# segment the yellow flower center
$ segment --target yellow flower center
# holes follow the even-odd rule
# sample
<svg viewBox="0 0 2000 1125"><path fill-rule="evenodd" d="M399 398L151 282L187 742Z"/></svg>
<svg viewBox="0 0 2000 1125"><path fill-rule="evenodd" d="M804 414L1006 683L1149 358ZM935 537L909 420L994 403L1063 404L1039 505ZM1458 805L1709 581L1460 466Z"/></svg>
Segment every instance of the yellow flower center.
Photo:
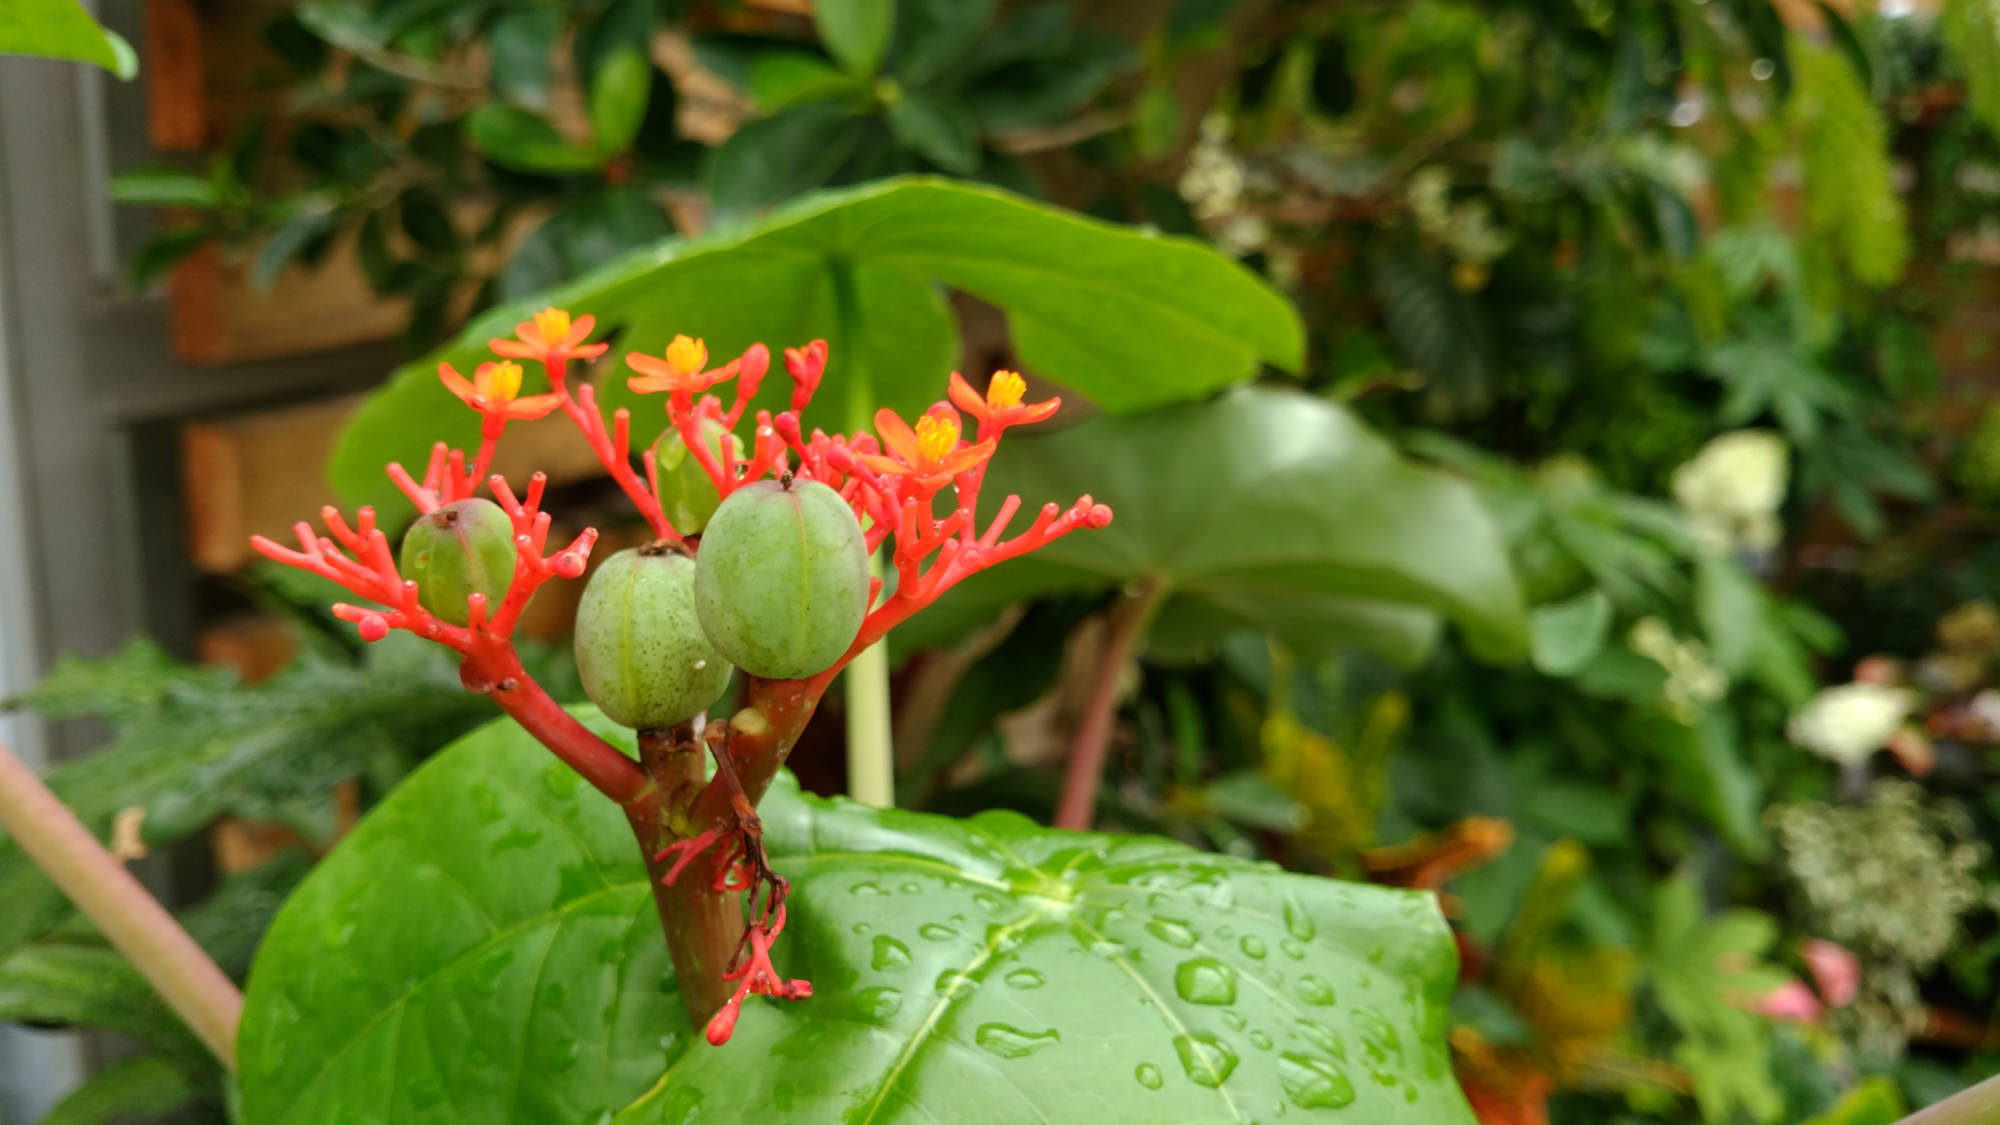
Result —
<svg viewBox="0 0 2000 1125"><path fill-rule="evenodd" d="M1008 409L1020 405L1026 390L1025 380L1017 373L1003 370L995 373L990 381L987 393L987 405L994 410Z"/></svg>
<svg viewBox="0 0 2000 1125"><path fill-rule="evenodd" d="M522 382L523 369L515 363L503 361L484 365L475 373L475 390L491 402L510 402L517 396Z"/></svg>
<svg viewBox="0 0 2000 1125"><path fill-rule="evenodd" d="M544 342L551 345L557 344L566 339L571 328L571 317L567 311L550 307L535 314L532 319Z"/></svg>
<svg viewBox="0 0 2000 1125"><path fill-rule="evenodd" d="M956 446L960 431L958 423L954 420L933 415L926 415L919 419L915 427L919 456L925 463L936 464L951 454Z"/></svg>
<svg viewBox="0 0 2000 1125"><path fill-rule="evenodd" d="M708 356L707 349L701 340L678 334L666 350L665 357L669 364L679 372L690 374L700 373L704 369Z"/></svg>

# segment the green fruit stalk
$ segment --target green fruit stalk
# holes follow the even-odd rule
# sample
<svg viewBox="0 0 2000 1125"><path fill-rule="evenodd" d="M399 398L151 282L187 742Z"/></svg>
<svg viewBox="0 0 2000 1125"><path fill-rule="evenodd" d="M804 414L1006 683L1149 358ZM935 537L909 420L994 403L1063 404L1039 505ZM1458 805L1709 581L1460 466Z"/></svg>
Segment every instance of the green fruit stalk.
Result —
<svg viewBox="0 0 2000 1125"><path fill-rule="evenodd" d="M705 528L721 501L716 485L697 458L693 456L679 430L671 427L662 434L653 447L658 480L658 497L664 514L675 529L685 535L699 534ZM699 422L701 436L718 464L727 466L732 458L743 457L742 443L716 420L704 417Z"/></svg>
<svg viewBox="0 0 2000 1125"><path fill-rule="evenodd" d="M590 580L579 604L574 641L577 664L585 692L612 721L639 730L664 729L693 717L714 703L727 686L731 665L707 642L694 608L695 561L674 548L657 544L620 552L602 563Z"/></svg>
<svg viewBox="0 0 2000 1125"><path fill-rule="evenodd" d="M453 625L466 626L469 621L468 597L475 593L485 594L489 614L495 612L513 580L516 562L513 524L504 510L491 501L474 498L449 503L419 518L405 535L399 560L402 577L417 582L420 604L434 616Z"/></svg>
<svg viewBox="0 0 2000 1125"><path fill-rule="evenodd" d="M824 483L764 480L737 489L717 509L700 544L693 588L701 627L718 652L749 673L771 680L807 677L832 665L855 639L866 613L870 582L866 544L860 526L845 501Z"/></svg>

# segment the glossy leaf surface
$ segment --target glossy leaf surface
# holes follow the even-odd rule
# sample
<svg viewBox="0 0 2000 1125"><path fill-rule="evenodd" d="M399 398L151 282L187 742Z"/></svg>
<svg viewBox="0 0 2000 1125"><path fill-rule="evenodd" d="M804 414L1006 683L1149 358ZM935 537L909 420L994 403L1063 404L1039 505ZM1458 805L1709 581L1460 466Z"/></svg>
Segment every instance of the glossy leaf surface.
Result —
<svg viewBox="0 0 2000 1125"><path fill-rule="evenodd" d="M1050 832L1010 813L959 821L802 797L786 779L761 806L773 858L795 886L779 969L815 980L813 999L789 1004L751 1000L729 1045L712 1049L693 1034L673 983L641 866L622 819L514 726L496 723L463 740L413 776L317 869L274 926L252 978L240 1050L248 1122L595 1121L608 1108L624 1123L734 1121L814 1123L1267 1121L1287 1117L1458 1125L1472 1120L1451 1076L1444 1040L1455 950L1431 896L1297 876L1156 839Z"/></svg>
<svg viewBox="0 0 2000 1125"><path fill-rule="evenodd" d="M1450 475L1413 465L1341 407L1301 394L1258 388L1235 392L1211 403L1177 407L1134 418L1099 417L1057 433L1011 433L996 457L980 498L988 512L1009 492L1022 496L1024 514L1051 500L1066 505L1085 492L1112 506L1117 518L1104 530L1062 539L1035 554L969 580L907 626L905 643L919 643L964 618L987 620L998 606L1036 592L1114 588L1149 574L1164 576L1170 592L1152 629L1157 650L1191 651L1236 628L1268 628L1310 652L1346 640L1410 662L1426 650L1440 616L1459 625L1477 652L1515 658L1527 649L1527 621L1499 533L1470 488Z"/></svg>
<svg viewBox="0 0 2000 1125"><path fill-rule="evenodd" d="M616 350L660 353L676 333L703 336L718 360L761 341L775 349L824 336L832 345L831 365L806 422L833 430L865 426L880 404L912 417L940 398L958 351L957 330L939 285L958 287L1006 309L1021 362L1115 412L1133 412L1211 393L1253 373L1263 363L1296 370L1304 347L1296 315L1283 296L1210 247L1058 212L997 190L928 179L905 179L809 198L758 223L689 242L665 242L538 297L502 306L477 319L450 346L404 369L373 397L344 434L328 471L348 499L408 510L381 470L385 460L420 466L435 440L476 446L479 418L458 406L436 378L439 360L468 372L488 358L487 339L508 335L527 314L550 303L598 317L599 337L620 330ZM627 393L622 362L612 360L603 392L604 406L632 405L634 446L647 442L665 425L661 406ZM782 410L790 395L789 379L767 378L757 405Z"/></svg>

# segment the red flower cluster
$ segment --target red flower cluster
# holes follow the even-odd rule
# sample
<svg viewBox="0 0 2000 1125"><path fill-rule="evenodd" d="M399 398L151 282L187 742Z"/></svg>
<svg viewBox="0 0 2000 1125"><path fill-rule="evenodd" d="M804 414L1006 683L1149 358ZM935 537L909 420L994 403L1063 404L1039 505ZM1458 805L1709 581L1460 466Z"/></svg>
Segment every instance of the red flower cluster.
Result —
<svg viewBox="0 0 2000 1125"><path fill-rule="evenodd" d="M1067 509L1047 503L1024 532L1002 540L1020 502L1010 495L984 530L976 528L976 506L987 463L1007 427L1046 419L1060 403L1023 404L1025 382L1013 372L996 373L983 398L954 372L949 398L977 420L976 442L963 440L959 411L941 401L910 426L887 409L876 414L877 435L804 433L800 420L827 371L826 341L785 349L785 367L794 384L788 411L757 410L747 459L733 441L720 443L720 457L700 433L705 419L733 430L759 391L771 354L761 343L719 368L709 369L705 344L681 335L658 357L630 353L632 391L665 394L667 416L722 497L767 475L789 474L823 483L841 493L862 525L871 551L894 537L895 592L883 600L879 579L870 591L870 611L845 655L797 687L813 701L851 659L966 576L1041 546L1078 527L1106 527L1113 513L1085 495ZM397 627L446 644L465 656L461 676L469 689L484 692L607 795L623 804L644 799L652 784L637 764L582 726L528 677L510 639L516 621L533 591L549 578L581 576L597 532L589 529L556 555L543 556L550 517L539 510L546 478L534 475L524 503L487 467L508 421L541 417L559 407L572 419L660 540L682 542L663 512L654 455L642 452L643 481L631 464L629 412L619 409L608 432L589 384L569 389L568 363L600 357L607 344L585 344L595 319L549 308L517 326L515 338L490 341L498 355L544 363L551 392L521 398L522 368L511 362L481 364L471 381L441 364L444 387L482 415L482 443L468 468L465 452L437 444L421 484L395 463L386 472L423 513L474 494L483 477L514 524L517 561L512 583L498 607L475 593L463 628L439 620L419 605L417 585L402 578L372 509L362 508L354 529L330 506L322 514L335 540L298 525L299 551L257 536L252 543L265 555L334 580L380 608L340 604L334 611L372 641ZM670 886L694 857L722 842L726 850L713 861L715 891L747 891L751 904L763 900L724 979L743 982L707 1028L711 1043L727 1041L744 997L754 993L795 1000L812 994L808 982L783 980L772 967L769 951L784 927L786 882L768 868L752 809L719 748L716 758L733 791L733 817L667 847L657 858L676 857L663 879ZM935 498L948 482L957 501L943 519L934 516ZM737 385L730 408L706 391L733 379ZM715 734L727 740L727 724L714 724Z"/></svg>

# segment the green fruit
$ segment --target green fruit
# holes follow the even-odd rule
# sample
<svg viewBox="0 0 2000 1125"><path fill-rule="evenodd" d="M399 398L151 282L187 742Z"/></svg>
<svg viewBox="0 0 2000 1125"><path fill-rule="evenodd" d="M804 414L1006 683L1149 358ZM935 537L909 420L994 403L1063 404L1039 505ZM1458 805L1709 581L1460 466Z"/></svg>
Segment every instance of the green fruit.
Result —
<svg viewBox="0 0 2000 1125"><path fill-rule="evenodd" d="M669 523L685 536L702 532L720 503L719 492L698 459L692 456L678 428L670 427L657 440L653 448L658 475L660 503ZM741 459L744 454L742 442L715 420L703 417L699 423L702 436L718 464L726 464L724 453L725 440L731 456Z"/></svg>
<svg viewBox="0 0 2000 1125"><path fill-rule="evenodd" d="M403 579L417 581L420 604L435 617L462 627L469 622L468 596L477 592L486 595L489 618L495 612L512 582L516 557L513 524L505 512L494 502L474 498L447 504L420 518L409 529L402 544L399 563Z"/></svg>
<svg viewBox="0 0 2000 1125"><path fill-rule="evenodd" d="M759 677L779 679L800 678L824 670L843 654L858 633L866 612L870 581L866 545L857 519L835 491L815 481L765 481L739 488L719 507L699 545L694 590L701 626L714 647L737 666Z"/></svg>
<svg viewBox="0 0 2000 1125"><path fill-rule="evenodd" d="M609 718L622 725L640 730L666 728L690 718L713 704L727 686L731 667L704 637L693 605L696 561L672 549L657 545L622 551L605 561L592 576L579 604L575 632L575 654L582 683L588 695Z"/></svg>

